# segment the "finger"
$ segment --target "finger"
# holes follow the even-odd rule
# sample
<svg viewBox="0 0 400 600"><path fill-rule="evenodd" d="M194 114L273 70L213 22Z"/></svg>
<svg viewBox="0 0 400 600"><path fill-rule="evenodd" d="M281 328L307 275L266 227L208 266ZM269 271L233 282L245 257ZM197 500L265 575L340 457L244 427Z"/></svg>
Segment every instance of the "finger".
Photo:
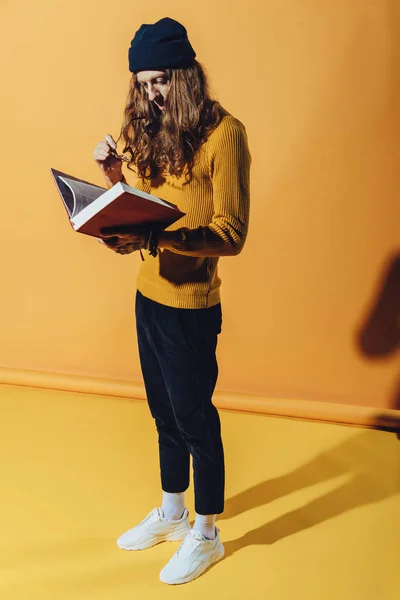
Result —
<svg viewBox="0 0 400 600"><path fill-rule="evenodd" d="M104 153L108 156L113 150L108 145L100 143L96 146L94 153Z"/></svg>
<svg viewBox="0 0 400 600"><path fill-rule="evenodd" d="M127 234L119 234L121 233L115 234L107 234L101 233L101 237L108 243L109 238L110 239L116 239L116 243L118 243L121 245L126 245L127 242L132 240L130 240L131 235Z"/></svg>
<svg viewBox="0 0 400 600"><path fill-rule="evenodd" d="M111 237L115 236L122 237L127 237L132 234L132 230L130 227L126 226L120 226L116 227L110 227L102 228L100 231L101 236L104 237Z"/></svg>
<svg viewBox="0 0 400 600"><path fill-rule="evenodd" d="M101 150L109 151L110 149L110 144L108 144L104 141L100 141L97 146L98 149L103 149Z"/></svg>
<svg viewBox="0 0 400 600"><path fill-rule="evenodd" d="M111 148L116 149L117 146L115 141L113 137L109 134L106 134L105 138L104 138L106 143L111 147Z"/></svg>
<svg viewBox="0 0 400 600"><path fill-rule="evenodd" d="M99 151L95 153L95 158L98 160L105 160L111 155L107 152L103 151Z"/></svg>
<svg viewBox="0 0 400 600"><path fill-rule="evenodd" d="M99 143L96 147L94 151L96 153L105 153L109 154L112 150L111 149L108 145L104 144L104 145Z"/></svg>
<svg viewBox="0 0 400 600"><path fill-rule="evenodd" d="M120 242L119 238L115 237L111 238L103 239L103 243L107 246L111 248L116 248L120 246Z"/></svg>
<svg viewBox="0 0 400 600"><path fill-rule="evenodd" d="M140 249L141 247L134 244L127 244L116 249L117 252L123 254L128 254L136 251Z"/></svg>

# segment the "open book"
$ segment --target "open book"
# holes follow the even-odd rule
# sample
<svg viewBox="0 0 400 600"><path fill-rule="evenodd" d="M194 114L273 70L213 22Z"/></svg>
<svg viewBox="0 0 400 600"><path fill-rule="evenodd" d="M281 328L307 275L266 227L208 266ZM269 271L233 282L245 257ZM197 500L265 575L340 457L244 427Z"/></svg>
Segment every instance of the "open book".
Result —
<svg viewBox="0 0 400 600"><path fill-rule="evenodd" d="M53 169L50 169L67 212L73 229L82 233L96 237L100 237L100 228L124 225L132 225L133 227L150 226L154 229L162 230L185 215L176 206L157 197L132 187L125 183L120 182L108 189L95 185Z"/></svg>

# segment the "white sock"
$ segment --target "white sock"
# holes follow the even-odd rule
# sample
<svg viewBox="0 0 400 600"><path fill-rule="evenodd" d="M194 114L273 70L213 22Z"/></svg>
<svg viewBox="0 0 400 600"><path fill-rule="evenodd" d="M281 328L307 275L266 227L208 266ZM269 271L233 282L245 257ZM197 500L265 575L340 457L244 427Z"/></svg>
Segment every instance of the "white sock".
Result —
<svg viewBox="0 0 400 600"><path fill-rule="evenodd" d="M207 538L211 540L215 539L216 535L215 527L216 515L201 515L196 512L196 517L193 529L200 532Z"/></svg>
<svg viewBox="0 0 400 600"><path fill-rule="evenodd" d="M165 517L169 520L179 520L183 515L185 508L185 493L170 493L163 491L162 494L162 504L161 508L163 512Z"/></svg>

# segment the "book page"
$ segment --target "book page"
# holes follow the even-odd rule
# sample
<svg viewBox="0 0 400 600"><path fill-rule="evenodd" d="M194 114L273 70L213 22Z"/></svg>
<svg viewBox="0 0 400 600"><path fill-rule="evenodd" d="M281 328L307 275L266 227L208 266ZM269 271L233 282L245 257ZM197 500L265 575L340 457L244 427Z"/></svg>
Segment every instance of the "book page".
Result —
<svg viewBox="0 0 400 600"><path fill-rule="evenodd" d="M59 176L59 179L69 187L72 193L73 199L73 206L69 206L68 208L72 208L71 217L72 218L82 211L85 207L89 205L105 192L104 188L92 184L80 182L66 177Z"/></svg>
<svg viewBox="0 0 400 600"><path fill-rule="evenodd" d="M74 211L75 203L75 198L73 193L69 186L58 176L56 179L56 183L69 216L71 218Z"/></svg>
<svg viewBox="0 0 400 600"><path fill-rule="evenodd" d="M123 189L133 195L139 196L146 199L171 209L178 210L177 206L160 198L142 190L143 189L133 187L125 183L122 183Z"/></svg>

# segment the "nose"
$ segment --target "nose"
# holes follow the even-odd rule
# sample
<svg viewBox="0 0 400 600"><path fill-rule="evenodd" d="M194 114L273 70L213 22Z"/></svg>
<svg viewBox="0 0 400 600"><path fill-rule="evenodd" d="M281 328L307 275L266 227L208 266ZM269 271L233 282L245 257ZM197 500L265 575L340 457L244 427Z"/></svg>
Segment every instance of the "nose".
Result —
<svg viewBox="0 0 400 600"><path fill-rule="evenodd" d="M148 89L148 96L150 101L154 101L157 96L157 92L151 84Z"/></svg>

